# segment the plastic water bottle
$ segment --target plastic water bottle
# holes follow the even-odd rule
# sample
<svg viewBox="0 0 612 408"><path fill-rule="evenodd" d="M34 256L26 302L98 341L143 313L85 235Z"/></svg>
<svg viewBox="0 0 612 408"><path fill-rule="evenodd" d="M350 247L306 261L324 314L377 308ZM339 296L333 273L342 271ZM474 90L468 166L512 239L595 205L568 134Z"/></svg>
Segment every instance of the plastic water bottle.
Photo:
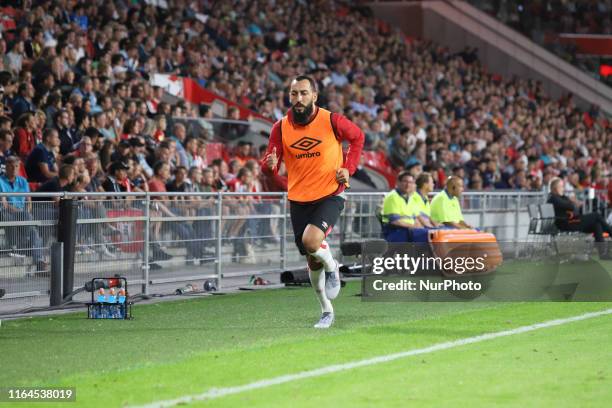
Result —
<svg viewBox="0 0 612 408"><path fill-rule="evenodd" d="M106 301L106 297L104 288L100 288L98 292L97 298L97 302L104 302Z"/></svg>
<svg viewBox="0 0 612 408"><path fill-rule="evenodd" d="M125 303L126 299L126 292L124 288L122 288L119 290L118 297L118 303L122 304Z"/></svg>
<svg viewBox="0 0 612 408"><path fill-rule="evenodd" d="M126 310L126 293L125 288L120 288L122 289L119 289L118 297L117 314L117 318L124 319L125 319Z"/></svg>
<svg viewBox="0 0 612 408"><path fill-rule="evenodd" d="M114 288L110 288L109 292L108 299L107 301L110 303L116 303L117 299L116 294L116 292Z"/></svg>

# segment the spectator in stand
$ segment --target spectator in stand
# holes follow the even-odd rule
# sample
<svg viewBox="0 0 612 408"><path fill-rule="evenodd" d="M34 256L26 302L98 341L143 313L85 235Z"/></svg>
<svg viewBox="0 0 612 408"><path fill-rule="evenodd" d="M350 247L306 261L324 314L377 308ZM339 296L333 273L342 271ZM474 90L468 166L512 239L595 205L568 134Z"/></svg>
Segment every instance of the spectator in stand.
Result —
<svg viewBox="0 0 612 408"><path fill-rule="evenodd" d="M233 256L240 262L250 262L254 254L252 246L253 239L239 238L247 235L247 230L251 237L257 235L258 220L249 218L249 214L256 214L257 199L251 195L243 195L245 196L232 197L232 200L227 200L226 203L231 214L241 215L241 218L232 222L227 233L233 244ZM252 173L247 167L243 167L238 171L233 188L233 192L246 193L250 193L258 191Z"/></svg>
<svg viewBox="0 0 612 408"><path fill-rule="evenodd" d="M72 125L71 115L68 110L60 110L56 115L55 121L57 130L59 134L60 144L60 154L65 155L70 153L75 150L76 147L79 140L76 131L72 128L71 123Z"/></svg>
<svg viewBox="0 0 612 408"><path fill-rule="evenodd" d="M6 227L8 245L20 248L32 248L32 256L33 262L36 267L36 276L48 276L48 264L45 262L43 254L43 244L36 226L17 226L15 227ZM31 208L31 201L30 197L22 196L10 196L1 198L2 206L0 210L0 218L3 222L32 221ZM29 193L30 190L26 179L18 175L21 163L18 157L11 156L6 159L6 173L0 176L0 192L5 193Z"/></svg>
<svg viewBox="0 0 612 408"><path fill-rule="evenodd" d="M260 220L256 225L257 236L259 237L259 245L262 246L267 242L272 243L280 243L278 226L279 218L272 218L268 220ZM272 214L277 216L281 213L281 209L279 205L279 200L280 196L272 197L263 196L257 197L253 200L253 206L256 213L269 215ZM261 170L259 162L255 159L251 159L245 163L244 168L248 169L252 175L253 192L260 192L265 191L263 184L264 174ZM280 177L272 174L268 177Z"/></svg>
<svg viewBox="0 0 612 408"><path fill-rule="evenodd" d="M93 126L101 133L103 137L111 140L115 140L115 136L107 127L107 116L105 112L99 112L94 115L93 120Z"/></svg>
<svg viewBox="0 0 612 408"><path fill-rule="evenodd" d="M90 183L87 187L86 190L90 192L100 192L104 191L102 185L104 174L101 170L100 161L98 156L94 153L89 153L85 156L85 164L87 169L90 176Z"/></svg>
<svg viewBox="0 0 612 408"><path fill-rule="evenodd" d="M532 191L537 192L542 191L543 185L542 178L536 175L536 176L531 175L527 178L531 180L530 181L529 190Z"/></svg>
<svg viewBox="0 0 612 408"><path fill-rule="evenodd" d="M215 181L214 184L216 191L227 191L229 188L227 182L225 181L228 174L228 167L224 160L220 159L215 159L212 164L214 177Z"/></svg>
<svg viewBox="0 0 612 408"><path fill-rule="evenodd" d="M123 140L127 140L133 137L138 136L141 130L140 127L140 123L137 118L132 116L127 119L124 123L123 128L120 139ZM128 117L130 114L128 111Z"/></svg>
<svg viewBox="0 0 612 408"><path fill-rule="evenodd" d="M157 115L155 119L156 127L154 132L152 136L155 141L158 142L162 142L165 138L165 134L167 127L167 121L165 116L163 115Z"/></svg>
<svg viewBox="0 0 612 408"><path fill-rule="evenodd" d="M389 151L391 152L389 159L394 167L399 169L403 168L410 157L410 153L411 151L409 147L407 134L405 132L396 136L392 141L389 147Z"/></svg>
<svg viewBox="0 0 612 408"><path fill-rule="evenodd" d="M6 164L7 158L13 155L13 154L10 148L12 145L13 135L11 131L6 129L0 129L0 175L4 175L6 171Z"/></svg>
<svg viewBox="0 0 612 408"><path fill-rule="evenodd" d="M34 113L36 110L36 108L32 101L35 95L35 89L31 83L21 83L18 88L18 96L14 100L11 107L13 118L13 120L17 120L19 118L25 113Z"/></svg>
<svg viewBox="0 0 612 408"><path fill-rule="evenodd" d="M237 176L240 170L243 166L241 164L239 160L234 158L234 159L230 160L228 166L228 170L224 177L226 181L230 187L234 185L233 184L237 182Z"/></svg>
<svg viewBox="0 0 612 408"><path fill-rule="evenodd" d="M8 64L4 67L8 69L14 74L19 74L22 69L23 60L27 57L24 50L24 42L20 39L15 40L10 48L10 51L6 55L6 57Z"/></svg>
<svg viewBox="0 0 612 408"><path fill-rule="evenodd" d="M101 166L103 170L107 168L111 162L111 157L115 150L113 142L109 140L105 140L102 145L99 151L99 155Z"/></svg>
<svg viewBox="0 0 612 408"><path fill-rule="evenodd" d="M16 122L15 135L12 150L23 160L27 159L28 155L32 152L37 143L35 136L37 125L37 121L33 113L27 112L20 116Z"/></svg>
<svg viewBox="0 0 612 408"><path fill-rule="evenodd" d="M166 190L169 192L184 192L182 193L192 192L191 185L188 181L187 176L187 169L182 166L178 166L174 171L174 178L166 184ZM169 198L172 201L182 201L187 200L185 196L178 197L174 196Z"/></svg>
<svg viewBox="0 0 612 408"><path fill-rule="evenodd" d="M107 121L105 136L105 140L118 141L122 126L119 118L118 118L116 109L112 108L107 108L104 112L106 115L106 123ZM117 105L121 105L121 101L117 101Z"/></svg>
<svg viewBox="0 0 612 408"><path fill-rule="evenodd" d="M74 89L73 94L77 94L81 96L84 101L90 102L91 112L96 113L101 112L101 108L98 106L97 101L94 90L94 82L90 77L85 75L80 80L80 87Z"/></svg>
<svg viewBox="0 0 612 408"><path fill-rule="evenodd" d="M109 175L107 176L105 181L101 185L104 191L109 192L113 192L117 193L122 192L131 192L131 186L127 176L127 172L129 169L128 165L121 161L114 161L109 167L108 171Z"/></svg>
<svg viewBox="0 0 612 408"><path fill-rule="evenodd" d="M152 166L159 162L167 163L171 168L174 168L174 165L171 160L172 156L171 155L170 144L169 146L168 140L160 143L152 155L149 156L147 162Z"/></svg>
<svg viewBox="0 0 612 408"><path fill-rule="evenodd" d="M213 189L208 189L204 186L203 181L203 170L199 168L194 166L189 169L188 174L188 182L191 186L191 191L198 193L201 192L209 192ZM210 170L209 168L204 170Z"/></svg>
<svg viewBox="0 0 612 408"><path fill-rule="evenodd" d="M46 126L47 121L47 117L44 111L39 109L35 113L36 124L34 132L34 136L37 143L41 141L42 139L42 134L43 130Z"/></svg>
<svg viewBox="0 0 612 408"><path fill-rule="evenodd" d="M89 177L88 172L86 168L84 159L73 155L69 155L69 156L64 157L62 161L62 164L68 164L72 165L75 169L77 177L87 173L88 179Z"/></svg>
<svg viewBox="0 0 612 408"><path fill-rule="evenodd" d="M62 165L58 171L58 175L53 177L41 185L37 190L37 192L46 193L56 193L60 192L71 191L76 177L76 172L74 166L70 165ZM36 196L32 200L49 201L48 197L40 196ZM59 197L56 196L51 199L56 202L59 202ZM47 217L42 219L48 219Z"/></svg>
<svg viewBox="0 0 612 408"><path fill-rule="evenodd" d="M103 230L111 230L112 234L119 232L107 224L95 223L90 225L84 224L77 225L77 252L91 252L96 253L103 259L115 259L116 255L109 250L109 246L105 243L107 238L103 235ZM78 218L83 219L96 219L107 218L106 208L96 199L88 196L78 196ZM78 171L70 191L78 193L88 193L87 189L91 182L87 169L79 175Z"/></svg>
<svg viewBox="0 0 612 408"><path fill-rule="evenodd" d="M196 259L200 258L201 254L201 249L195 240L193 229L189 224L182 222L164 222L162 228L169 228L173 234L177 235L180 240L184 243L187 251L187 265L194 265ZM167 192L166 185L170 177L170 168L168 163L159 162L154 165L154 174L149 183L149 191L152 192L162 193ZM167 196L154 196L153 198L156 202L155 206L162 216L171 218L177 215L176 209L167 206L172 204Z"/></svg>
<svg viewBox="0 0 612 408"><path fill-rule="evenodd" d="M10 117L0 115L0 130L11 130L12 128L12 124L13 122Z"/></svg>
<svg viewBox="0 0 612 408"><path fill-rule="evenodd" d="M128 168L129 166L128 174L128 178L131 185L133 191L140 192L148 192L148 182L147 177L144 172L141 165L135 160L132 157L128 162Z"/></svg>
<svg viewBox="0 0 612 408"><path fill-rule="evenodd" d="M252 142L242 140L242 141L238 142L235 158L234 160L236 160L240 166L244 166L247 162L247 161L255 159L252 149L253 145Z"/></svg>
<svg viewBox="0 0 612 408"><path fill-rule="evenodd" d="M205 143L203 140L193 137L191 137L186 140L185 144L185 148L187 159L187 163L189 168L196 167L201 169L206 167L205 158L201 156L201 147L204 146L204 154L205 152Z"/></svg>
<svg viewBox="0 0 612 408"><path fill-rule="evenodd" d="M172 172L179 164L180 166L180 159L177 153L177 146L176 148L177 143L176 140L172 139L173 138L169 138L163 142L168 147L170 155L169 165L171 166Z"/></svg>
<svg viewBox="0 0 612 408"><path fill-rule="evenodd" d="M409 160L406 166L406 170L412 175L414 179L423 172L423 168L421 164L418 160L412 161Z"/></svg>
<svg viewBox="0 0 612 408"><path fill-rule="evenodd" d="M76 175L76 171L72 165L62 165L56 175L38 187L36 192L43 193L59 193L68 191L72 191ZM58 219L58 212L60 196L42 196L34 196L31 200L38 203L33 206L33 215L36 220L50 221ZM52 235L53 226L40 227L40 233L47 242ZM57 132L53 129L46 129L54 132L58 141Z"/></svg>
<svg viewBox="0 0 612 408"><path fill-rule="evenodd" d="M93 152L93 143L90 137L88 136L83 136L80 140L77 150L73 153L74 156L84 158L89 154Z"/></svg>
<svg viewBox="0 0 612 408"><path fill-rule="evenodd" d="M153 170L148 163L146 159L146 144L143 137L135 137L128 140L131 147L131 153L130 157L136 162L138 163L144 173L147 177L151 177L153 174Z"/></svg>
<svg viewBox="0 0 612 408"><path fill-rule="evenodd" d="M174 141L176 145L176 163L181 166L187 166L189 161L187 155L184 145L186 138L187 133L185 126L181 123L174 123L172 133L170 139Z"/></svg>
<svg viewBox="0 0 612 408"><path fill-rule="evenodd" d="M29 181L39 183L47 182L58 175L58 170L56 162L56 157L53 150L60 147L60 140L57 130L52 128L46 128L43 134L43 141L34 148L26 160L26 172ZM69 168L74 171L72 167Z"/></svg>
<svg viewBox="0 0 612 408"><path fill-rule="evenodd" d="M470 179L470 183L469 186L470 190L478 191L482 191L483 190L483 186L482 179L479 172L475 171L472 175Z"/></svg>
<svg viewBox="0 0 612 408"><path fill-rule="evenodd" d="M197 167L191 167L188 174L190 185L191 183L191 191L198 193L201 192L213 192L212 183L212 170L208 168L202 170ZM193 222L193 228L196 237L201 240L204 247L207 248L214 247L214 233L217 228L217 222L210 220L198 220ZM199 195L192 197L192 203L195 211L195 215L200 216L211 216L216 212L215 207L215 201L213 196L203 196ZM205 259L214 257L214 252L209 251L202 254Z"/></svg>
<svg viewBox="0 0 612 408"><path fill-rule="evenodd" d="M202 175L201 188L203 192L217 192L218 190L216 189L215 182L216 182L215 177L214 168L206 168L202 170Z"/></svg>
<svg viewBox="0 0 612 408"><path fill-rule="evenodd" d="M120 161L126 163L128 159L132 154L131 149L131 143L127 140L122 140L118 145L114 153L112 153L110 158L111 162L116 162Z"/></svg>
<svg viewBox="0 0 612 408"><path fill-rule="evenodd" d="M245 136L249 129L249 125L235 122L229 123L222 123L220 133L224 140L235 140L244 136ZM234 121L240 121L240 109L232 105L228 110L227 119Z"/></svg>

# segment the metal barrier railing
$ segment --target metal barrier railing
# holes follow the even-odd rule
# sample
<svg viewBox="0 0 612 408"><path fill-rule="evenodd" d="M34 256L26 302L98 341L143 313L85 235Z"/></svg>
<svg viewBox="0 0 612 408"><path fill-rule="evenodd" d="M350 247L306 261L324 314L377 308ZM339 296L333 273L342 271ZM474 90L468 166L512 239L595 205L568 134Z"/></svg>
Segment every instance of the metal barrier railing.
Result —
<svg viewBox="0 0 612 408"><path fill-rule="evenodd" d="M77 200L77 216L74 277L75 289L93 278L120 274L128 279L133 293L151 294L168 291L168 287L179 282L215 279L220 288L243 283L251 275L274 273L303 265L303 260L295 246L286 193L68 193L44 194L30 193L21 212L12 212L4 206L0 211L0 288L7 292L0 300L0 313L32 306L48 306L50 280L48 267L50 246L57 238L58 200L63 199ZM529 223L527 204L544 202L545 193L503 192L466 192L461 200L467 222L498 234L498 239L518 241L526 237ZM344 212L337 226L327 238L336 251L342 241L357 241L380 237L381 227L375 216L375 209L382 204L384 193L348 193ZM0 198L17 201L15 197L25 197L18 194L0 194Z"/></svg>

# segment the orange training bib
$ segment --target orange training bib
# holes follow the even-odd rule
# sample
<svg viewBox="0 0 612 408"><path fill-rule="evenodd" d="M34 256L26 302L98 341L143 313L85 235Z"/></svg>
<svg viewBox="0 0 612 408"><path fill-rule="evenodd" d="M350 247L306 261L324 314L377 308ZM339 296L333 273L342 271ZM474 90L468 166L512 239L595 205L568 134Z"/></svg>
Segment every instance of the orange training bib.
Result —
<svg viewBox="0 0 612 408"><path fill-rule="evenodd" d="M336 180L336 171L343 165L342 145L336 138L331 122L331 112L319 107L315 118L306 126L293 125L286 115L281 122L281 130L283 146L283 153L288 175L288 197L290 201L305 202L311 202L330 195L336 191L339 186Z"/></svg>

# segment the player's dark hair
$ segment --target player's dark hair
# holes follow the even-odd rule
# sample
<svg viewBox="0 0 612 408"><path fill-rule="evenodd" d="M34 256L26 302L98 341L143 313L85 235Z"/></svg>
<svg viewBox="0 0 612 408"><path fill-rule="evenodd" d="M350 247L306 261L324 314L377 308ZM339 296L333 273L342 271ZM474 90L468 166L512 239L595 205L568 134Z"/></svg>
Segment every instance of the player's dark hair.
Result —
<svg viewBox="0 0 612 408"><path fill-rule="evenodd" d="M316 81L311 77L307 75L297 75L293 80L293 81L298 82L306 80L310 83L311 88L313 92L318 92L317 85Z"/></svg>

